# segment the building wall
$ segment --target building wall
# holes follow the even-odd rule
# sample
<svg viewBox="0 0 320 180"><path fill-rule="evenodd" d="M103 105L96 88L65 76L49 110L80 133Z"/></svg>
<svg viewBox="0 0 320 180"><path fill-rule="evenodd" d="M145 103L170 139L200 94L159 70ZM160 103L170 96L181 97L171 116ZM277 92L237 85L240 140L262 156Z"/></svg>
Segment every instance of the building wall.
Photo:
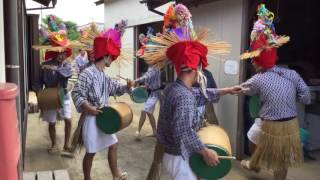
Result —
<svg viewBox="0 0 320 180"><path fill-rule="evenodd" d="M106 73L110 76L115 78L119 75L126 78L133 79L134 77L134 65L133 48L134 44L133 35L134 31L132 26L131 28L127 28L125 33L122 39L122 46L121 55L117 60L112 63L110 67L106 69Z"/></svg>
<svg viewBox="0 0 320 180"><path fill-rule="evenodd" d="M193 17L193 22L195 27L205 27L211 29L209 38L216 40L223 40L231 43L232 47L231 53L229 55L220 57L209 57L209 65L208 69L212 72L217 83L218 87L226 87L235 85L239 83L239 72L235 75L230 75L225 73L224 68L226 60L230 60L234 61L238 64L242 46L242 22L243 4L243 0L233 1L235 0L222 0L211 3L202 5L191 9ZM237 144L238 114L238 97L228 95L223 97L222 97L216 107L217 114L219 122L228 132L234 154L236 151Z"/></svg>
<svg viewBox="0 0 320 180"><path fill-rule="evenodd" d="M105 27L113 27L115 23L120 21L122 19L127 19L129 28L128 27L122 39L123 49L122 51L127 55L132 52L132 57L127 61L117 61L112 64L110 68L107 69L107 73L112 77L116 77L118 75L128 78L133 79L134 77L134 66L135 60L133 57L134 51L133 53L134 45L134 26L139 24L143 24L151 22L158 21L162 19L162 17L151 12L149 12L145 4L141 4L139 1L131 0L119 0L115 1L105 0Z"/></svg>
<svg viewBox="0 0 320 180"><path fill-rule="evenodd" d="M3 0L0 0L0 82L4 82L6 81L5 78L5 62L4 45L4 31L3 14Z"/></svg>
<svg viewBox="0 0 320 180"><path fill-rule="evenodd" d="M162 20L162 16L160 16L152 12L150 12L145 4L141 4L139 0L116 0L118 1L110 0L105 0L105 24L107 27L111 27L115 24L114 23L119 21L124 18L128 19L129 26L131 26L141 24L145 24L151 22L158 21Z"/></svg>

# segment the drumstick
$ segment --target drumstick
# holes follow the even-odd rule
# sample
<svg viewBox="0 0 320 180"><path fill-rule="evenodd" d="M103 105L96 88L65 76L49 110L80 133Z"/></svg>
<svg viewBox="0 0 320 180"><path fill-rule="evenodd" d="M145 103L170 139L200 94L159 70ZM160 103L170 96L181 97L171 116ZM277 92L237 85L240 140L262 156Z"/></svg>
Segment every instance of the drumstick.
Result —
<svg viewBox="0 0 320 180"><path fill-rule="evenodd" d="M236 157L234 156L218 156L219 159L232 160L236 160Z"/></svg>
<svg viewBox="0 0 320 180"><path fill-rule="evenodd" d="M116 76L119 77L119 78L127 81L128 79L129 78L125 78L119 75Z"/></svg>

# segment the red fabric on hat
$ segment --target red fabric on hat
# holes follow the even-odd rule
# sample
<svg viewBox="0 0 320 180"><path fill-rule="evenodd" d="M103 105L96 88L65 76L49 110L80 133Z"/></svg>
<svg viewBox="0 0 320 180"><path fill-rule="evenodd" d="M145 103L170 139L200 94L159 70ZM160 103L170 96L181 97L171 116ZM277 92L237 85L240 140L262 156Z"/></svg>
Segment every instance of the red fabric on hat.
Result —
<svg viewBox="0 0 320 180"><path fill-rule="evenodd" d="M168 49L166 53L167 57L175 64L175 68L178 75L181 73L181 67L185 66L190 68L196 70L199 65L200 59L201 61L202 68L206 68L208 66L207 57L208 50L206 46L196 41L183 41L173 45L169 48Z"/></svg>
<svg viewBox="0 0 320 180"><path fill-rule="evenodd" d="M95 59L99 59L107 55L111 55L112 59L112 60L116 60L117 58L120 54L120 46L115 43L111 38L99 37L98 37L94 39L94 47Z"/></svg>
<svg viewBox="0 0 320 180"><path fill-rule="evenodd" d="M253 58L253 61L259 66L263 67L264 69L268 69L274 67L278 59L277 52L277 48L273 48L267 48L262 51L259 57L257 57ZM269 45L268 39L266 35L263 33L261 33L261 34L257 40L252 42L251 45L251 50L253 51L263 47L268 47Z"/></svg>
<svg viewBox="0 0 320 180"><path fill-rule="evenodd" d="M106 51L107 49L107 54L111 55L113 61L117 59L120 54L120 49L121 49L119 45L116 43L115 42L115 41L110 38L108 40Z"/></svg>
<svg viewBox="0 0 320 180"><path fill-rule="evenodd" d="M52 51L47 51L45 54L45 60L53 59L57 57L60 52ZM66 48L64 52L66 53L66 56L67 58L71 56L72 54L72 49L70 48Z"/></svg>

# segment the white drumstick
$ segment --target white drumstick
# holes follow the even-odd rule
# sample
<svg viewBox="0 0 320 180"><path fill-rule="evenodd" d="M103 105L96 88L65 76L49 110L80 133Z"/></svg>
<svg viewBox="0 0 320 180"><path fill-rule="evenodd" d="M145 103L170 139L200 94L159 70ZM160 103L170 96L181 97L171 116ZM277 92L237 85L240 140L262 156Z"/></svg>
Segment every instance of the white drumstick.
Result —
<svg viewBox="0 0 320 180"><path fill-rule="evenodd" d="M236 157L234 156L218 156L219 159L232 160L236 160Z"/></svg>
<svg viewBox="0 0 320 180"><path fill-rule="evenodd" d="M119 77L119 78L127 81L128 79L129 78L125 78L119 75L116 76Z"/></svg>

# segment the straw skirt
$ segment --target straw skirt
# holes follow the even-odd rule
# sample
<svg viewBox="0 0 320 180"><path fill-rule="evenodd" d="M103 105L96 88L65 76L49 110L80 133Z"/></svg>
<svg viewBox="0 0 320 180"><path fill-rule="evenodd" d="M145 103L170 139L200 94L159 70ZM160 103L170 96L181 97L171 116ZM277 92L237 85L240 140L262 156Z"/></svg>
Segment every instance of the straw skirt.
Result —
<svg viewBox="0 0 320 180"><path fill-rule="evenodd" d="M256 150L251 159L251 163L250 164L251 168L258 168L262 167L273 170L284 170L291 167L296 167L300 166L303 162L303 152L299 132L299 128L298 119L293 119L288 121L270 121L266 120L262 121L261 132L257 146Z"/></svg>

